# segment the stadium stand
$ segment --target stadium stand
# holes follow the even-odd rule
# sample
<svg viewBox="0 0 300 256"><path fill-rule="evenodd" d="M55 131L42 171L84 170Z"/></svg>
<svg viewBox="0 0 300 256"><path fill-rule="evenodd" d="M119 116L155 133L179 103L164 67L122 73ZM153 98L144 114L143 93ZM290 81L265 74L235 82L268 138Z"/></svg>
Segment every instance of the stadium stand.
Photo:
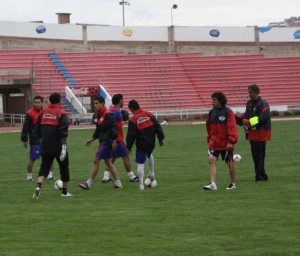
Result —
<svg viewBox="0 0 300 256"><path fill-rule="evenodd" d="M38 94L48 97L51 92L56 91L64 94L65 85L89 87L102 84L110 94L122 93L127 101L135 98L140 102L142 107L153 110L202 109L207 109L211 107L211 101L210 96L212 92L219 90L224 92L228 98L228 105L232 107L244 106L247 99L247 85L257 83L261 89L261 94L272 105L287 105L300 104L300 57L280 57L266 58L261 55L238 55L216 56L203 56L198 53L148 54L131 55L120 52L55 52L51 50L9 50L0 52L0 71L11 71L4 73L0 72L0 76L5 78L17 76L28 77L28 73L19 71L33 71L34 80L32 87Z"/></svg>

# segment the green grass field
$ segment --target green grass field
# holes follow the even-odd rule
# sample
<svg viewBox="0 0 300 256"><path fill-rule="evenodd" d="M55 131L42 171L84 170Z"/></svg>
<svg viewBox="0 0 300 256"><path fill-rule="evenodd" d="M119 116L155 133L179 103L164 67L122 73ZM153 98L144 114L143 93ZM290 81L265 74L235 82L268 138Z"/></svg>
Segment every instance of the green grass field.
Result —
<svg viewBox="0 0 300 256"><path fill-rule="evenodd" d="M113 190L111 184L102 184L103 163L101 163L98 177L90 191L83 191L77 186L88 178L97 146L96 142L90 147L85 147L84 143L91 135L93 130L70 130L68 143L69 149L71 180L69 190L75 196L71 198L60 198L60 192L53 188L53 182L45 181L40 200L31 199L35 186L26 182L26 164L28 157L28 151L22 147L19 133L0 133L1 192L0 197L1 210L0 255L44 255L134 255L300 255L300 231L299 219L300 137L297 131L300 127L300 121L273 122L273 140L267 144L266 170L269 176L269 182L258 183L254 182L254 172L249 143L245 141L242 129L240 129L240 139L235 152L241 154L243 161L237 164L237 190L229 192L225 189L229 182L229 176L224 162L219 161L217 167L218 191L204 191L201 187L209 182L205 125L164 126L166 138L164 147L155 149L154 154L158 187L139 191L138 184L129 183L120 159L116 164L125 189ZM36 178L40 160L34 168ZM136 174L136 166L132 157L133 170ZM54 176L59 177L56 163Z"/></svg>

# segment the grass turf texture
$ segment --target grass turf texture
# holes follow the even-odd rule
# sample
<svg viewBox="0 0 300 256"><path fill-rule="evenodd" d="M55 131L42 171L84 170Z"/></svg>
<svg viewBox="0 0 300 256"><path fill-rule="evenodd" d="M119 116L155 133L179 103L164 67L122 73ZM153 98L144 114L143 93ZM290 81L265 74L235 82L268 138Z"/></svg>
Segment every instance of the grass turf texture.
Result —
<svg viewBox="0 0 300 256"><path fill-rule="evenodd" d="M112 190L112 184L102 184L103 161L100 165L100 171L90 191L81 190L77 185L85 181L89 175L97 146L96 140L90 147L85 147L84 143L91 135L93 130L70 130L68 143L69 149L71 179L69 190L75 196L71 198L60 198L60 192L54 189L54 182L45 181L39 201L30 199L36 185L25 181L25 174L28 151L22 147L19 133L0 133L1 145L1 192L0 196L1 210L0 255L131 255L300 255L299 238L299 151L300 137L297 132L300 126L300 120L289 122L273 122L273 140L267 144L266 170L269 176L269 182L258 183L254 182L254 172L249 143L245 141L242 129L240 129L240 139L235 151L242 156L242 161L237 164L237 190L229 192L225 189L229 182L229 176L224 162L219 161L217 165L217 191L204 191L201 187L209 182L207 155L206 133L204 125L164 126L166 138L164 147L155 149L154 154L158 187L138 191L138 183L130 183L120 160L115 163L123 182L124 189ZM40 159L34 166L34 174L35 180L40 163ZM55 177L59 178L58 166L56 162L55 167ZM132 157L133 170L136 174L136 166Z"/></svg>

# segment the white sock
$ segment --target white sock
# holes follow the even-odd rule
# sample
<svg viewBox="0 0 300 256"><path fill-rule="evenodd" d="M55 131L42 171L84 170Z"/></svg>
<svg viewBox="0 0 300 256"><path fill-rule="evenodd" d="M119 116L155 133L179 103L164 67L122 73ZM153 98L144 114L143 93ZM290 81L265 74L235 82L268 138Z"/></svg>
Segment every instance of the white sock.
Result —
<svg viewBox="0 0 300 256"><path fill-rule="evenodd" d="M104 172L103 180L109 180L110 178L110 172L106 170Z"/></svg>
<svg viewBox="0 0 300 256"><path fill-rule="evenodd" d="M134 173L132 172L134 171L129 171L131 172L127 173L129 178L131 179L135 177Z"/></svg>
<svg viewBox="0 0 300 256"><path fill-rule="evenodd" d="M32 178L32 173L27 173L27 180L33 179Z"/></svg>
<svg viewBox="0 0 300 256"><path fill-rule="evenodd" d="M122 184L120 180L116 180L115 182L115 186L122 186Z"/></svg>
<svg viewBox="0 0 300 256"><path fill-rule="evenodd" d="M149 158L147 157L149 169L149 176L154 178L154 159L152 153Z"/></svg>
<svg viewBox="0 0 300 256"><path fill-rule="evenodd" d="M90 189L90 187L91 187L93 183L93 179L90 179L90 177L87 181L87 183Z"/></svg>
<svg viewBox="0 0 300 256"><path fill-rule="evenodd" d="M211 182L212 185L215 186L216 186L216 183L215 182Z"/></svg>
<svg viewBox="0 0 300 256"><path fill-rule="evenodd" d="M137 164L137 172L139 180L139 183L142 184L143 184L144 180L143 182L144 178L144 164Z"/></svg>
<svg viewBox="0 0 300 256"><path fill-rule="evenodd" d="M53 171L49 171L49 173L47 177L49 180L49 178L53 178Z"/></svg>

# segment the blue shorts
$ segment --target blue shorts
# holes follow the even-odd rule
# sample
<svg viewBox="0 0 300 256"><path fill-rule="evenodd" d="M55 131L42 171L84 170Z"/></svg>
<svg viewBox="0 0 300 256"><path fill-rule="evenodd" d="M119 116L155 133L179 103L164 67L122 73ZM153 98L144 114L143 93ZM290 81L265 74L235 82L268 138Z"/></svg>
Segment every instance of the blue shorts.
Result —
<svg viewBox="0 0 300 256"><path fill-rule="evenodd" d="M117 141L117 149L114 151L112 151L111 156L113 158L117 158L121 157L128 156L128 150L125 145L123 141Z"/></svg>
<svg viewBox="0 0 300 256"><path fill-rule="evenodd" d="M30 154L29 152L30 158L31 160L35 160L39 159L41 154L40 153L40 146L39 144L37 145L30 145Z"/></svg>
<svg viewBox="0 0 300 256"><path fill-rule="evenodd" d="M110 145L100 145L96 153L96 157L100 159L110 159L111 157L112 149Z"/></svg>
<svg viewBox="0 0 300 256"><path fill-rule="evenodd" d="M140 164L144 164L146 160L146 157L150 158L149 157L151 156L152 152L146 152L148 153L144 152L136 152L136 160L135 158L136 163Z"/></svg>

